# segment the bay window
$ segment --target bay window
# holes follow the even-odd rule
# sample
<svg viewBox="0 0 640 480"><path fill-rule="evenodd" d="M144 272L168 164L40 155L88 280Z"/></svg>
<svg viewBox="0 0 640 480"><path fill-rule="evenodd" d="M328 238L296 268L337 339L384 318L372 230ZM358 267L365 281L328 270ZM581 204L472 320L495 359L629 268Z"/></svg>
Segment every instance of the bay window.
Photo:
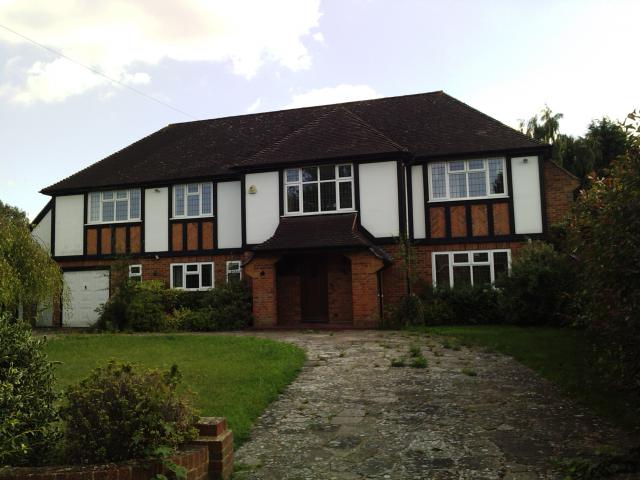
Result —
<svg viewBox="0 0 640 480"><path fill-rule="evenodd" d="M141 217L141 189L126 189L124 190L119 190L96 192L89 193L89 203L88 207L89 211L88 220L89 223L109 223L139 221Z"/></svg>
<svg viewBox="0 0 640 480"><path fill-rule="evenodd" d="M327 165L288 169L284 170L284 179L285 213L289 215L343 211L352 211L355 205L354 201L353 168L351 164L342 164L340 165Z"/></svg>
<svg viewBox="0 0 640 480"><path fill-rule="evenodd" d="M458 160L428 164L430 184L429 192L431 201L438 201L498 197L506 195L505 170L505 158L490 158L484 159Z"/></svg>
<svg viewBox="0 0 640 480"><path fill-rule="evenodd" d="M176 263L170 265L170 284L171 288L186 290L207 290L214 287L214 263Z"/></svg>
<svg viewBox="0 0 640 480"><path fill-rule="evenodd" d="M508 275L510 267L510 250L499 250L475 251L437 252L432 252L432 269L434 286L474 286L492 284L502 276Z"/></svg>
<svg viewBox="0 0 640 480"><path fill-rule="evenodd" d="M173 217L177 218L190 217L198 217L211 216L213 213L213 187L211 182L195 183L176 185L173 188Z"/></svg>

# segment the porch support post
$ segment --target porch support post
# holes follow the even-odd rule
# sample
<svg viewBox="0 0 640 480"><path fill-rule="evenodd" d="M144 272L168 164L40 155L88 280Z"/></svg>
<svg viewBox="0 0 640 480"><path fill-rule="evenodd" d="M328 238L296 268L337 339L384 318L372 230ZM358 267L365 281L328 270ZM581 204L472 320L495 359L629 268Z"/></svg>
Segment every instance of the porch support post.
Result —
<svg viewBox="0 0 640 480"><path fill-rule="evenodd" d="M353 314L353 325L357 328L373 328L377 327L379 320L378 295L379 293L377 272L384 266L383 261L373 255L372 252L364 251L351 253L346 255L351 261L352 298Z"/></svg>
<svg viewBox="0 0 640 480"><path fill-rule="evenodd" d="M267 255L256 255L250 262L245 265L244 271L252 280L253 311L254 321L254 326L260 328L276 327L277 323L277 299L276 264L280 258L279 256Z"/></svg>

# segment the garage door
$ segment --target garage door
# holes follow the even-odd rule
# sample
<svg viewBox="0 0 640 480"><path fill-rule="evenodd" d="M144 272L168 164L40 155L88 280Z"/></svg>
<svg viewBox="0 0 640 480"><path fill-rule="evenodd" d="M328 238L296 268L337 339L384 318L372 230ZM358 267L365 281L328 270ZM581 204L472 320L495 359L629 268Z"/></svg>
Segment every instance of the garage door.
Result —
<svg viewBox="0 0 640 480"><path fill-rule="evenodd" d="M63 307L63 313L62 322L63 326L74 327L88 327L93 325L98 319L96 308L105 303L109 296L109 270L92 270L88 271L70 271L64 272L64 280L70 296L69 305Z"/></svg>

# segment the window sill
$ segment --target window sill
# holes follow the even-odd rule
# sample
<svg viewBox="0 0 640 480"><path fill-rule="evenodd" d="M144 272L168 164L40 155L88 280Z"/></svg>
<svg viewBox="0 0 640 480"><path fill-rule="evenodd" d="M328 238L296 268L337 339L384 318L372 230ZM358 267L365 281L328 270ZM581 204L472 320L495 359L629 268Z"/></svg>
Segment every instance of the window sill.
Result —
<svg viewBox="0 0 640 480"><path fill-rule="evenodd" d="M280 217L289 217L308 216L327 215L336 214L357 213L357 210L353 209L344 209L340 210L321 212L311 212L299 213L295 212L291 213L285 213Z"/></svg>
<svg viewBox="0 0 640 480"><path fill-rule="evenodd" d="M113 221L103 222L89 222L84 224L84 226L100 226L116 224L125 224L142 223L142 220L138 219L137 219L132 220Z"/></svg>
<svg viewBox="0 0 640 480"><path fill-rule="evenodd" d="M475 197L447 199L429 199L427 203L430 204L447 203L460 202L458 203L471 202L477 202L497 200L502 200L510 198L509 195L496 195L492 196L480 197Z"/></svg>
<svg viewBox="0 0 640 480"><path fill-rule="evenodd" d="M207 215L192 216L188 216L170 217L169 219L170 221L189 220L205 219L210 218L214 218L214 214L209 214Z"/></svg>

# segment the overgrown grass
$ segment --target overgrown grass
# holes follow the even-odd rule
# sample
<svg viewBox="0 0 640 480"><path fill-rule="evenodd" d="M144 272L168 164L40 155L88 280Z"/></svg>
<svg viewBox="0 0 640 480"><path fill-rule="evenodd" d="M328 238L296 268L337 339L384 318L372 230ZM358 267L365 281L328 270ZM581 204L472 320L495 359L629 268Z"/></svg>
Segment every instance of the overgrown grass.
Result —
<svg viewBox="0 0 640 480"><path fill-rule="evenodd" d="M627 430L636 431L640 430L640 420L635 413L637 409L632 407L636 400L623 392L612 392L610 387L603 381L597 367L598 359L590 340L584 332L572 329L504 326L452 326L448 327L421 327L412 331L442 336L449 348L459 348L459 345L473 345L483 347L489 351L510 355L523 364L534 370L557 385L569 395L589 407L598 414L609 419Z"/></svg>
<svg viewBox="0 0 640 480"><path fill-rule="evenodd" d="M164 335L144 335L78 334L52 337L46 345L50 360L62 362L56 368L56 378L61 389L87 376L93 368L114 359L166 370L173 364L177 364L183 375L182 385L190 392L194 404L202 416L226 416L238 445L247 439L253 422L262 412L293 379L305 361L304 351L293 345L250 337L195 335L186 334Z"/></svg>

